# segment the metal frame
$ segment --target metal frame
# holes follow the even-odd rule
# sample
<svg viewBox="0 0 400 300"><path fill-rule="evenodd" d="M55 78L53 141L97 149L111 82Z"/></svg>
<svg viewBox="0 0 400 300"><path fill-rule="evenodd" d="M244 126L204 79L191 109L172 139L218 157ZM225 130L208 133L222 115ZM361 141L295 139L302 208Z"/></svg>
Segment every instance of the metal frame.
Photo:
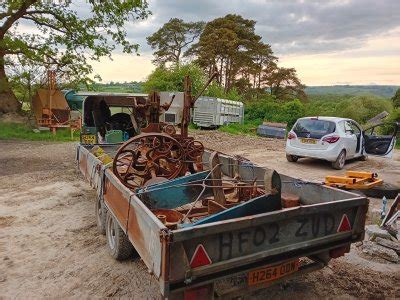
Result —
<svg viewBox="0 0 400 300"><path fill-rule="evenodd" d="M372 188L383 183L383 180L377 178L377 174L372 172L349 171L348 170L344 176L325 176L325 183L327 186L344 188L349 189L355 189L359 190Z"/></svg>

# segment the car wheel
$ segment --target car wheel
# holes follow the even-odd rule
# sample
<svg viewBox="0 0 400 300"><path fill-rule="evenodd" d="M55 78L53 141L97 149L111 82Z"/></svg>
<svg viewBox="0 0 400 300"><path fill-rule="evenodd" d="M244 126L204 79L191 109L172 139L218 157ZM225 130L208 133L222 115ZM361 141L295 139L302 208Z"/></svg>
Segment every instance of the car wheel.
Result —
<svg viewBox="0 0 400 300"><path fill-rule="evenodd" d="M346 158L346 151L344 150L342 150L339 154L337 158L333 163L332 161L332 167L339 170L343 168L345 164Z"/></svg>
<svg viewBox="0 0 400 300"><path fill-rule="evenodd" d="M98 232L104 235L106 234L106 210L102 201L100 197L96 197L95 209L96 221Z"/></svg>
<svg viewBox="0 0 400 300"><path fill-rule="evenodd" d="M125 260L131 257L135 254L137 255L137 253L133 247L129 240L119 225L114 217L111 213L107 213L106 226L106 235L108 248L110 253L112 257L119 261Z"/></svg>
<svg viewBox="0 0 400 300"><path fill-rule="evenodd" d="M297 162L299 158L298 156L286 154L286 157L289 162Z"/></svg>

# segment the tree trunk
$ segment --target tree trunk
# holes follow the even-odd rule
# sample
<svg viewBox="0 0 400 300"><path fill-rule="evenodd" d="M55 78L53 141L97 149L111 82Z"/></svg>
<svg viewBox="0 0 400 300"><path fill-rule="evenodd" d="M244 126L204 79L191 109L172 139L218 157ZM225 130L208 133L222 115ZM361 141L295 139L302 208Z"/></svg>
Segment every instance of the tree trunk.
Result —
<svg viewBox="0 0 400 300"><path fill-rule="evenodd" d="M21 104L17 99L14 93L11 88L11 86L6 75L5 71L4 56L0 58L0 113L19 112L21 108Z"/></svg>

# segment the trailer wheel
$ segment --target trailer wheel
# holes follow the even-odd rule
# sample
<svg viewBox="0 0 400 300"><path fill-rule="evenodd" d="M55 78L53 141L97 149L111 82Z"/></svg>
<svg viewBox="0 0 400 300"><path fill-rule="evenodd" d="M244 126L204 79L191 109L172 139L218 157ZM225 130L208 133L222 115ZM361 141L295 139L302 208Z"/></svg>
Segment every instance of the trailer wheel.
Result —
<svg viewBox="0 0 400 300"><path fill-rule="evenodd" d="M108 248L110 253L112 257L119 261L125 260L131 257L135 254L137 254L134 248L114 217L111 213L107 213L106 224L106 235Z"/></svg>
<svg viewBox="0 0 400 300"><path fill-rule="evenodd" d="M106 209L102 200L100 197L96 197L95 209L96 221L98 231L103 235L107 234L106 233Z"/></svg>

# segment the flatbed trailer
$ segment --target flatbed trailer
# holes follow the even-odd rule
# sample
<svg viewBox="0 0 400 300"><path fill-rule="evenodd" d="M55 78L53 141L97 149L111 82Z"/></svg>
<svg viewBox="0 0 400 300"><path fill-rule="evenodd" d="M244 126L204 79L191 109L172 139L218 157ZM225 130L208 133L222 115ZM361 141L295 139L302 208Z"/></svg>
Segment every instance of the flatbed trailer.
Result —
<svg viewBox="0 0 400 300"><path fill-rule="evenodd" d="M80 171L97 192L98 197L97 201L113 216L159 285L159 290L162 297L168 299L230 297L245 294L257 289L265 288L276 282L322 268L328 264L329 260L343 255L350 250L351 243L363 240L365 223L368 206L368 198L349 192L281 175L282 192L296 195L300 197L301 206L269 212L175 229L169 229L160 221L134 192L122 184L113 173L110 164L106 165L90 151L93 146L78 145L76 158ZM226 176L233 177L238 171L243 180L261 179L270 169L220 153L221 170ZM239 287L233 287L223 292L214 290L214 281L242 274L246 281ZM120 145L110 145L100 145L112 158ZM212 151L206 149L203 155L203 163L208 161Z"/></svg>

